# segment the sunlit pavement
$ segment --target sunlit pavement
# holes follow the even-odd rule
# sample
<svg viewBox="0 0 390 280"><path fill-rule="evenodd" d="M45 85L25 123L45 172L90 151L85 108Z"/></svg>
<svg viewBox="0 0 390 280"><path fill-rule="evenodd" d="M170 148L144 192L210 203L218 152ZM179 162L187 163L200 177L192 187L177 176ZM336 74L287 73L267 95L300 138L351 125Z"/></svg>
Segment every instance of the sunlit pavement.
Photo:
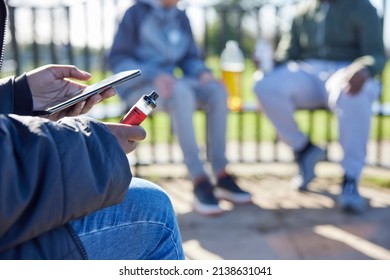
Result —
<svg viewBox="0 0 390 280"><path fill-rule="evenodd" d="M311 183L309 192L301 193L290 188L289 179L296 167L291 164L272 163L268 164L233 164L229 169L236 175L240 186L253 194L253 203L248 205L234 205L225 201L220 202L226 213L217 217L205 217L193 212L191 205L193 198L191 182L187 179L185 167L181 165L159 166L150 166L140 169L140 175L149 173L150 178L162 186L170 196L176 211L181 230L184 248L187 259L203 260L212 259L259 259L280 260L303 259L379 259L390 259L390 191L361 185L360 193L370 201L370 208L362 215L345 214L335 207L335 199L339 192L341 172L338 165L330 163L320 163L316 170L318 177ZM390 178L390 170L367 167L364 171L364 175Z"/></svg>

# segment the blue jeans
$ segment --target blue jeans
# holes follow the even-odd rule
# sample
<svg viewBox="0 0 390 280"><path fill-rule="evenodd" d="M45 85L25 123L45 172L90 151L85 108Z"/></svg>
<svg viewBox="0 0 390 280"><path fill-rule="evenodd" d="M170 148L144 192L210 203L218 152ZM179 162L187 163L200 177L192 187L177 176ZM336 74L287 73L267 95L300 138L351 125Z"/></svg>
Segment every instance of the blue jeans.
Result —
<svg viewBox="0 0 390 280"><path fill-rule="evenodd" d="M122 203L99 210L81 219L73 221L71 224L78 235L87 252L89 259L151 259L155 260L160 259L184 259L180 234L175 214L170 200L166 193L157 185L148 181L137 178L133 178L126 196Z"/></svg>

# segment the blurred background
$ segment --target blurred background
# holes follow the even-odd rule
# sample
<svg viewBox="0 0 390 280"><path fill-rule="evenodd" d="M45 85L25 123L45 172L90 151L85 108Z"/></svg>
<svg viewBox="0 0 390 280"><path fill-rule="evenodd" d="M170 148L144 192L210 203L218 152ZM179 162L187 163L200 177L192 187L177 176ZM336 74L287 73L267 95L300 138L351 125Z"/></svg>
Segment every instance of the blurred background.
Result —
<svg viewBox="0 0 390 280"><path fill-rule="evenodd" d="M133 0L8 0L11 14L9 27L11 31L7 36L9 48L6 53L6 70L19 72L26 68L31 68L30 61L36 64L56 61L61 62L68 60L80 65L84 59L84 68L99 69L104 65L103 53L110 47L117 24L126 9L133 4ZM253 53L256 40L260 37L265 37L275 42L282 31L289 27L289 22L295 4L306 0L226 0L222 1L214 0L181 0L180 5L187 10L196 39L206 56L219 55L224 47L227 40L237 40L246 57L250 58ZM386 6L386 0L371 0L384 20L384 34L389 34L386 15L390 8ZM388 50L390 36L384 36ZM79 57L88 53L89 57Z"/></svg>
<svg viewBox="0 0 390 280"><path fill-rule="evenodd" d="M217 77L221 77L220 56L228 39L237 41L245 57L245 68L242 74L242 88L243 108L238 112L230 112L228 121L229 159L234 162L291 161L293 156L278 139L270 123L259 110L252 90L254 74L257 70L252 60L257 41L264 38L272 48L276 45L281 33L288 29L291 17L297 3L305 0L183 0L178 3L188 14L198 45L209 66ZM9 17L4 60L1 76L17 75L34 68L50 63L73 64L94 74L91 83L110 75L106 62L106 54L111 45L117 25L126 9L135 2L130 0L9 0ZM156 118L151 118L144 124L148 132L148 137L137 150L134 161L135 165L154 163L181 162L180 151L174 150L175 139L172 134L169 118L163 114ZM383 92L380 100L374 104L373 126L369 150L368 164L384 167L390 167L390 69L388 64L382 76ZM334 143L337 142L337 125L334 116L325 110L297 112L300 126L312 137L312 141L328 147L328 160L337 161L341 156L340 151ZM117 121L126 110L118 99L113 98L94 108L89 114L99 119ZM383 20L385 46L390 54L390 41L389 22L390 8L386 0L371 0ZM199 112L195 117L199 140L205 142L204 116ZM157 158L157 148L164 143L167 145L164 159ZM143 153L142 145L146 145Z"/></svg>

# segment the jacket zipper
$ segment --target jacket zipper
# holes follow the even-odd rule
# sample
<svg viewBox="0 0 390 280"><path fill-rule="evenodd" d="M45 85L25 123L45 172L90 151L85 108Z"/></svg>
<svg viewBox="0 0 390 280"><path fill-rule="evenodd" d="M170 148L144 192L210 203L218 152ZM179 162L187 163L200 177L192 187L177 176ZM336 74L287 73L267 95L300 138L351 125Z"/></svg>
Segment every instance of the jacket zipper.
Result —
<svg viewBox="0 0 390 280"><path fill-rule="evenodd" d="M5 45L5 41L7 25L7 8L4 1L1 1L1 6L0 8L4 14L2 25L2 28L1 41L0 66L0 70L1 68L3 63L4 51Z"/></svg>
<svg viewBox="0 0 390 280"><path fill-rule="evenodd" d="M87 260L88 258L88 256L84 246L80 240L78 236L74 230L68 222L65 226L66 228L69 232L71 236L79 250L83 259Z"/></svg>
<svg viewBox="0 0 390 280"><path fill-rule="evenodd" d="M319 57L323 57L326 53L325 36L325 30L326 20L329 9L329 3L321 3L320 12L321 21L319 25L317 34L316 39L317 46L318 52Z"/></svg>

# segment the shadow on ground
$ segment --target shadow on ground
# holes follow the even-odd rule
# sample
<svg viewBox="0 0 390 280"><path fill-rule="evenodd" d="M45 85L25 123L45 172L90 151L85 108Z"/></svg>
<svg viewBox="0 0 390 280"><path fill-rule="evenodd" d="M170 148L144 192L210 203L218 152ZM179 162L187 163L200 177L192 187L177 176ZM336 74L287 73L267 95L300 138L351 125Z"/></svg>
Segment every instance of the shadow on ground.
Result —
<svg viewBox="0 0 390 280"><path fill-rule="evenodd" d="M370 201L370 209L362 215L353 215L340 212L335 205L335 199L339 191L339 180L332 178L318 178L311 184L309 192L302 193L292 190L289 186L289 177L283 176L266 175L258 177L243 177L238 179L240 186L253 194L253 204L243 205L234 205L224 201L222 205L226 212L218 217L203 217L193 211L191 206L193 197L192 192L192 186L189 180L180 178L170 179L160 179L156 181L167 191L171 198L177 214L185 252L187 259L205 260L210 259L233 259L244 260L248 259L283 260L327 259L331 260L352 259L390 259L390 191L376 188L361 187L361 194Z"/></svg>

